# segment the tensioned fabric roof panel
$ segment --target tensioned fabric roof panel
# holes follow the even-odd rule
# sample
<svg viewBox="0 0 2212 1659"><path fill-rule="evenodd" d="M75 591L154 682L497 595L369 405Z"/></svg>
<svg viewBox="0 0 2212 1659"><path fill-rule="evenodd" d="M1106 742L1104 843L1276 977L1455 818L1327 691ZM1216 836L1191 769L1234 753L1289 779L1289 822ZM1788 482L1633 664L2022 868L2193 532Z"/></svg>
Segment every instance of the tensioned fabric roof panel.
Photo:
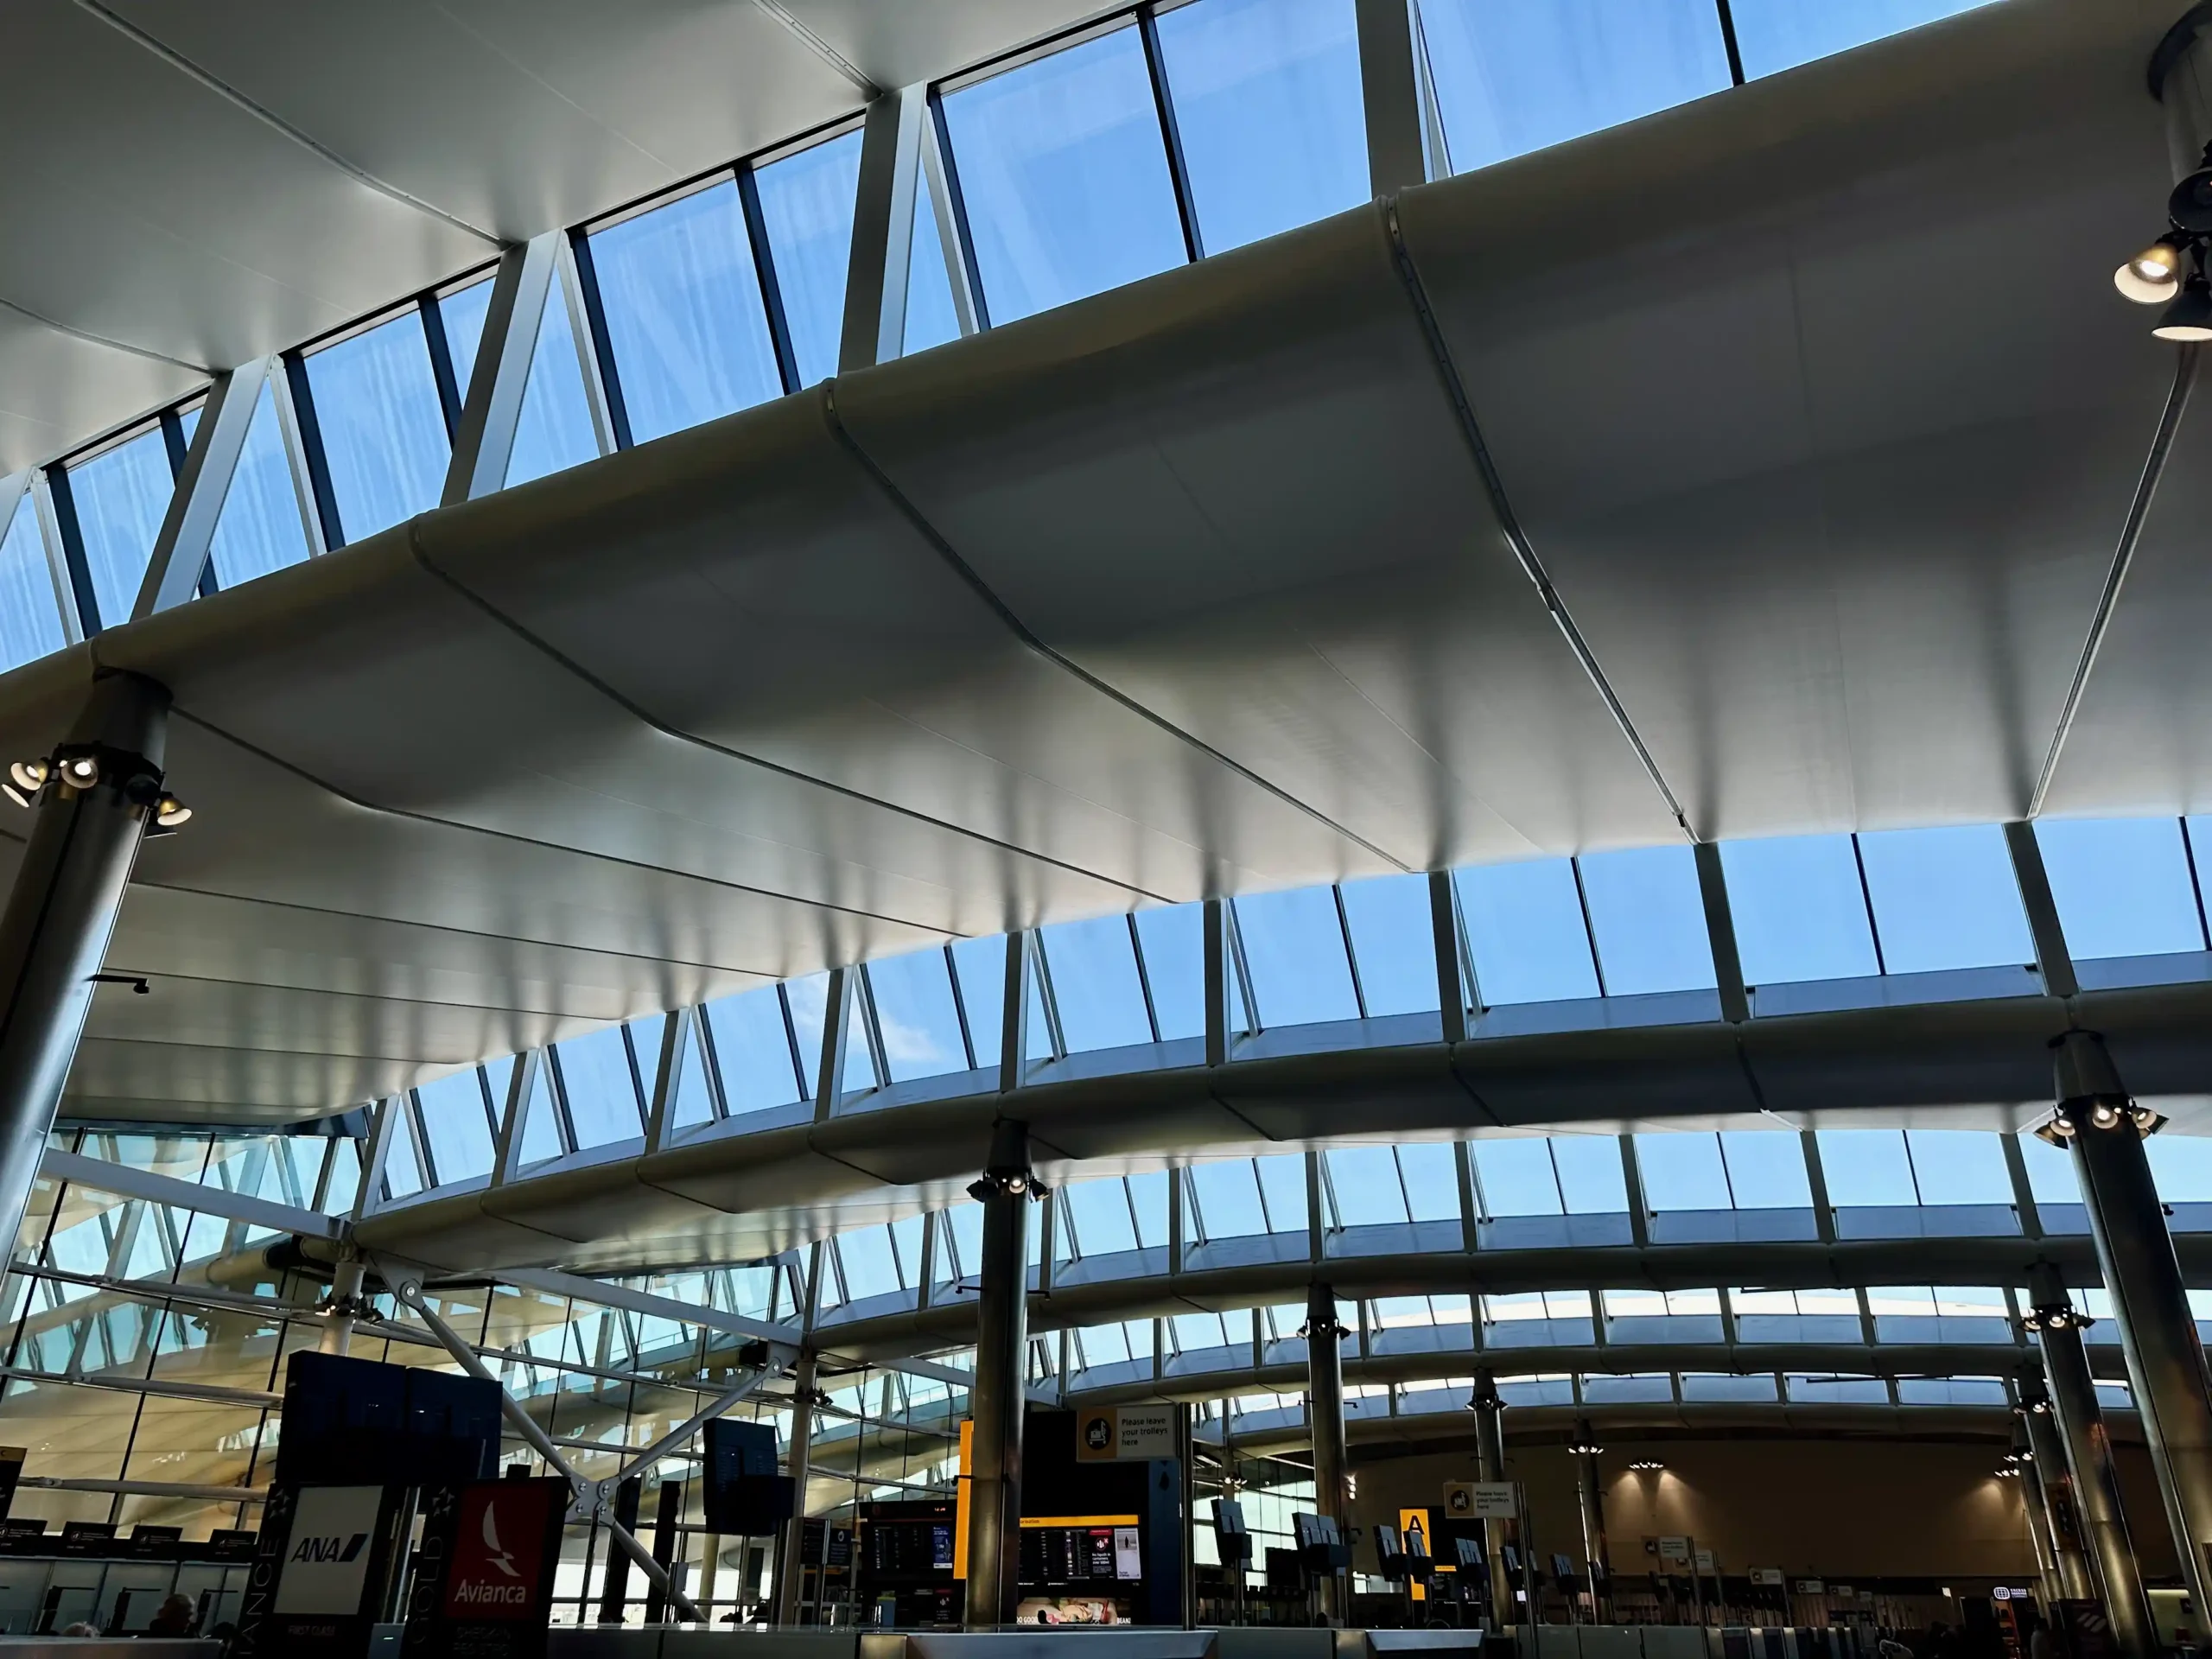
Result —
<svg viewBox="0 0 2212 1659"><path fill-rule="evenodd" d="M859 111L874 89L938 76L1084 18L1095 8L1057 0L903 0L894 7L733 0L334 0L308 7L263 0L181 7L148 0L21 0L9 10L9 51L0 61L0 473L41 461L205 383L211 371L296 344L496 257L499 244L579 221Z"/></svg>
<svg viewBox="0 0 2212 1659"><path fill-rule="evenodd" d="M97 1008L69 1110L240 1117L324 1111L598 1021L931 941L1211 893L1670 839L1668 808L1516 560L1447 392L1447 366L1465 383L1509 498L1700 835L2008 819L2023 814L2171 366L2104 275L2165 184L2159 115L2139 81L2162 8L2011 3L1398 200L1408 272L1376 206L451 510L137 624L0 679L0 753L38 753L58 736L95 662L149 673L176 691L172 779L200 811L186 834L149 846L112 953L118 969L208 980L192 997ZM2202 775L2176 766L2157 795L2077 741L2062 773L2068 810L2179 810L2202 798ZM2147 690L2127 712L2145 746L2186 756L2194 708ZM1408 274L1433 305L1447 365L1422 327Z"/></svg>

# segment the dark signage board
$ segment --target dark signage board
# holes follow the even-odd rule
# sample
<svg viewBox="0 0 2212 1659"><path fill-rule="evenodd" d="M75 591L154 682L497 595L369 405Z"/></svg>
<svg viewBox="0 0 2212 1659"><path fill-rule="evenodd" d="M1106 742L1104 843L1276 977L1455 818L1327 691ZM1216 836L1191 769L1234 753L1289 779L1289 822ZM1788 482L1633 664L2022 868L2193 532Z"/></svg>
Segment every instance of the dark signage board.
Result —
<svg viewBox="0 0 2212 1659"><path fill-rule="evenodd" d="M231 1659L273 1659L312 1651L321 1659L365 1659L387 1580L394 1541L408 1497L406 1488L369 1485L289 1485L273 1484L264 1508L264 1522L245 1592Z"/></svg>
<svg viewBox="0 0 2212 1659"><path fill-rule="evenodd" d="M563 1525L572 1492L559 1478L481 1481L436 1490L425 1497L423 1540L404 1630L403 1651L407 1659L543 1659Z"/></svg>

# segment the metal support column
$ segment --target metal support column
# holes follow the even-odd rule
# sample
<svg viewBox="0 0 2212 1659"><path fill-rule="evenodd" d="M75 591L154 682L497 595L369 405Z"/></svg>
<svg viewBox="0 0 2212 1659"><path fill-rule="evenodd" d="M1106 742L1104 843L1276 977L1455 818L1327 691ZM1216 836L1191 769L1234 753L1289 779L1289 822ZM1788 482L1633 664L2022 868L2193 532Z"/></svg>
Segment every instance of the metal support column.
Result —
<svg viewBox="0 0 2212 1659"><path fill-rule="evenodd" d="M2140 1414L2186 1584L2197 1607L2212 1607L2212 1565L2205 1552L2212 1543L2212 1388L2171 1239L2142 1142L2160 1120L2128 1099L2101 1037L2073 1030L2056 1043L2056 1093L2060 1105L2051 1128L2072 1146L2103 1279L2113 1300L2133 1396Z"/></svg>
<svg viewBox="0 0 2212 1659"><path fill-rule="evenodd" d="M1502 1418L1505 1405L1497 1394L1494 1375L1483 1372L1477 1376L1471 1404L1476 1414L1477 1476L1484 1484L1505 1481ZM1506 1542L1505 1522L1491 1519L1484 1522L1484 1548L1488 1564L1493 1630L1502 1631L1513 1622L1512 1587L1505 1566L1502 1547Z"/></svg>
<svg viewBox="0 0 2212 1659"><path fill-rule="evenodd" d="M521 415L545 304L559 264L562 232L546 232L505 250L496 271L439 505L452 505L495 493L504 487Z"/></svg>
<svg viewBox="0 0 2212 1659"><path fill-rule="evenodd" d="M2016 1422L2013 1440L2008 1460L2019 1471L2024 1499L2023 1508L2037 1571L2039 1596L2047 1608L2063 1598L2064 1592L2059 1578L2046 1511L2046 1502L2025 1424L2026 1406L2022 1406L2020 1421Z"/></svg>
<svg viewBox="0 0 2212 1659"><path fill-rule="evenodd" d="M840 373L893 360L903 354L913 225L929 118L926 86L919 83L880 94L868 105L863 132L839 359Z"/></svg>
<svg viewBox="0 0 2212 1659"><path fill-rule="evenodd" d="M1350 1543L1351 1506L1341 1344L1349 1330L1338 1319L1333 1288L1324 1282L1311 1287L1306 1320L1302 1332L1307 1346L1309 1423L1314 1471L1316 1514L1334 1522L1343 1541ZM1338 1602L1334 1590L1338 1580L1332 1574L1323 1612L1333 1620L1341 1619L1348 1610Z"/></svg>
<svg viewBox="0 0 2212 1659"><path fill-rule="evenodd" d="M47 759L16 760L9 786L15 798L32 804L29 838L0 924L0 1241L10 1246L16 1237L79 1044L121 901L143 839L162 817L181 823L181 810L162 791L162 761L169 696L163 687L135 675L116 671L98 678L69 733Z"/></svg>
<svg viewBox="0 0 2212 1659"><path fill-rule="evenodd" d="M1029 1164L1027 1124L1003 1120L995 1128L987 1169L968 1191L984 1206L976 1364L971 1395L973 1429L965 1624L969 1629L988 1629L1014 1623L1019 1560L1023 1417L1026 1401L1027 1210L1036 1191Z"/></svg>
<svg viewBox="0 0 2212 1659"><path fill-rule="evenodd" d="M810 1447L815 1402L817 1389L817 1358L812 1349L801 1351L794 1370L790 1444L786 1453L785 1471L795 1485L792 1517L785 1523L776 1556L775 1624L785 1628L797 1624L804 1574L801 1555L810 1469Z"/></svg>
<svg viewBox="0 0 2212 1659"><path fill-rule="evenodd" d="M361 1317L375 1317L376 1308L363 1294L365 1264L358 1256L348 1255L334 1264L332 1288L320 1310L327 1321L320 1347L322 1353L347 1356L356 1321Z"/></svg>
<svg viewBox="0 0 2212 1659"><path fill-rule="evenodd" d="M2126 1525L2110 1436L2104 1423L2080 1332L2091 1321L2072 1307L2056 1270L2039 1266L2031 1271L2035 1306L2023 1321L2037 1339L2050 1390L2050 1419L2070 1478L2075 1510L2095 1583L2101 1590L2115 1642L2125 1659L2152 1659L2160 1650L2157 1626L2142 1584L2139 1564ZM2037 1415L2031 1407L2031 1433Z"/></svg>
<svg viewBox="0 0 2212 1659"><path fill-rule="evenodd" d="M2097 1599L2097 1586L2085 1548L2083 1511L2050 1400L2039 1391L2024 1392L2021 1417L2028 1444L2028 1459L2022 1476L2028 1494L2039 1506L2059 1595L2071 1600Z"/></svg>
<svg viewBox="0 0 2212 1659"><path fill-rule="evenodd" d="M388 1262L381 1268L399 1300L416 1313L430 1333L472 1377L499 1385L475 1351L426 1302L420 1281L396 1274ZM541 1424L502 1387L499 1388L502 1414L517 1434L533 1447L550 1469L567 1481L578 1504L601 1503L601 1490L577 1472ZM699 1608L672 1581L632 1530L601 1508L597 1517L606 1527L611 1540L687 1622L705 1623Z"/></svg>
<svg viewBox="0 0 2212 1659"><path fill-rule="evenodd" d="M1610 1623L1610 1572L1599 1459L1602 1451L1586 1424L1580 1425L1579 1443L1572 1448L1576 1459L1578 1493L1585 1558L1589 1574L1591 1621L1594 1624Z"/></svg>

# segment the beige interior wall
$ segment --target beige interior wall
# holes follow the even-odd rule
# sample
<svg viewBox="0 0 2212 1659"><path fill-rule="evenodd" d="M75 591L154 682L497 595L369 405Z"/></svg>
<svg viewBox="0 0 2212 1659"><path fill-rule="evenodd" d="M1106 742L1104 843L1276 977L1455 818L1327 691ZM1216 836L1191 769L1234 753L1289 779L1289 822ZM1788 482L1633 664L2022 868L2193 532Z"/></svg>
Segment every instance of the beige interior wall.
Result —
<svg viewBox="0 0 2212 1659"><path fill-rule="evenodd" d="M1732 1574L1753 1566L1781 1567L1792 1576L2015 1578L2033 1572L2019 1481L1996 1477L2003 1449L1991 1442L1941 1443L1853 1440L1724 1439L1639 1442L1608 1437L1601 1464L1611 1567L1616 1575L1648 1573L1660 1564L1645 1542L1662 1535L1692 1535ZM1395 1523L1399 1507L1441 1503L1445 1481L1474 1478L1472 1451L1389 1458L1376 1447L1355 1450L1355 1524ZM1583 1554L1572 1462L1561 1446L1508 1446L1508 1477L1526 1484L1540 1558L1558 1552L1579 1560ZM2133 1539L2147 1575L2171 1574L2177 1569L2147 1458L2139 1448L2121 1447L2123 1490ZM1665 1463L1657 1473L1630 1471L1628 1462L1648 1456ZM1357 1552L1361 1570L1373 1570L1364 1540Z"/></svg>

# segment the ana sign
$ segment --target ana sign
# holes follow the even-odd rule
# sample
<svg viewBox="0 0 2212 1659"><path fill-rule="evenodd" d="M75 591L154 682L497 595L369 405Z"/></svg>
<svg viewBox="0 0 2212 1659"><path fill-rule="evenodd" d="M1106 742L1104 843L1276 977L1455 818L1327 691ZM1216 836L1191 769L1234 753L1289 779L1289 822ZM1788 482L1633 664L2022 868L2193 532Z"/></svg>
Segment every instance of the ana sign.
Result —
<svg viewBox="0 0 2212 1659"><path fill-rule="evenodd" d="M385 1490L378 1486L302 1487L293 1513L273 1606L276 1614L351 1617L360 1612Z"/></svg>

